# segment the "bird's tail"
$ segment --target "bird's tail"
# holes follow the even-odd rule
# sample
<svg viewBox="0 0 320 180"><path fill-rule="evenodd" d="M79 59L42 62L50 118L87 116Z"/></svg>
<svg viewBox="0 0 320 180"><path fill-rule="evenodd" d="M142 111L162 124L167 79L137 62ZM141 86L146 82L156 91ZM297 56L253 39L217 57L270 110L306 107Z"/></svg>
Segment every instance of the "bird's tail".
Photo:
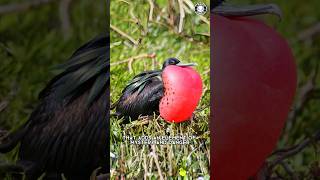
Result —
<svg viewBox="0 0 320 180"><path fill-rule="evenodd" d="M6 153L10 151L18 144L21 139L25 134L27 130L27 126L23 126L14 132L9 134L4 137L1 137L2 141L0 143L0 153Z"/></svg>

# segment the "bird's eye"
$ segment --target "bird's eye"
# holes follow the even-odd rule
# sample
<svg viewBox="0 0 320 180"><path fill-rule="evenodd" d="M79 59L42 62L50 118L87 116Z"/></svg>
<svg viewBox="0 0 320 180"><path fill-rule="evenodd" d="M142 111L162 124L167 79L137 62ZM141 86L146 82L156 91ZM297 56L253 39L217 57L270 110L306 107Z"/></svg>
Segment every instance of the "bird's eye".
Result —
<svg viewBox="0 0 320 180"><path fill-rule="evenodd" d="M177 64L176 60L172 59L170 59L169 62L170 65L174 65Z"/></svg>

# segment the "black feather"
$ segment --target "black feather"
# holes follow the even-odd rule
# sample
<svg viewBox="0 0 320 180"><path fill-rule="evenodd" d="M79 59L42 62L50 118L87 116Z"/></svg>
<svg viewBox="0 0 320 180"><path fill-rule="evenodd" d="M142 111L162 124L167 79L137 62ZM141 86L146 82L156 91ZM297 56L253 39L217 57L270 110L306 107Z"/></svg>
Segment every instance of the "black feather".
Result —
<svg viewBox="0 0 320 180"><path fill-rule="evenodd" d="M25 168L27 179L36 179L44 173L58 177L62 172L69 179L89 179L91 172L100 166L104 172L108 172L109 162L109 143L106 142L109 137L109 95L110 91L109 84L110 73L109 68L109 36L100 36L80 47L71 57L68 62L58 67L62 72L51 80L39 95L40 103L32 113L25 125L12 135L11 139L15 140L15 145L10 145L11 149L19 142L21 142L17 164Z"/></svg>
<svg viewBox="0 0 320 180"><path fill-rule="evenodd" d="M159 108L159 102L163 95L163 85L161 77L161 70L157 70L155 71L149 71L141 73L135 76L127 85L122 92L121 96L115 105L116 110L116 114L121 117L125 117L125 122L127 123L130 117L133 120L137 119L141 115L152 115L154 112L158 114Z"/></svg>

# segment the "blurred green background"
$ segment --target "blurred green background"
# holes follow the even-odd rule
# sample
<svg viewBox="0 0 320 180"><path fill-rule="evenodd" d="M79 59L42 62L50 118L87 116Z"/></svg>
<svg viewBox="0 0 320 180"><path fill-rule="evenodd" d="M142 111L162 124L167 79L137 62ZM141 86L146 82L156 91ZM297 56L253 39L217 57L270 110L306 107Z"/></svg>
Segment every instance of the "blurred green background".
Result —
<svg viewBox="0 0 320 180"><path fill-rule="evenodd" d="M12 13L1 13L4 8L0 8L0 131L7 130L12 130L23 124L28 118L34 108L37 104L37 98L38 94L46 84L55 74L52 70L54 66L67 60L75 50L83 44L96 36L106 32L108 25L106 15L107 13L106 0L96 0L92 1L84 0L76 0L70 1L68 12L70 21L70 30L63 30L62 25L61 17L59 13L62 7L61 1L57 0L47 4L44 4L38 7ZM15 158L15 152L8 154L0 154L0 162L12 162ZM0 0L0 7L10 4L18 4L31 1L15 0ZM66 15L63 19L68 19Z"/></svg>

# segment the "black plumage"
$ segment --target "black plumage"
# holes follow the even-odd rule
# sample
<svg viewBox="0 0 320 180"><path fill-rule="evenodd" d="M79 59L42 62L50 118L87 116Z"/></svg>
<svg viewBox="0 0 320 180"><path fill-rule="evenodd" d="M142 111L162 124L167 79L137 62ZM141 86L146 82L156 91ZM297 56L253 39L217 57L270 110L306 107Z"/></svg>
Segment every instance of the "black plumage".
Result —
<svg viewBox="0 0 320 180"><path fill-rule="evenodd" d="M164 62L161 70L158 70L143 72L135 76L127 85L124 89L120 98L113 106L116 110L116 114L120 117L124 117L124 123L128 123L130 119L135 120L140 116L151 115L154 113L159 114L159 103L164 93L164 88L161 76L162 71L169 65L189 66L195 64L178 64L181 62L175 58L169 58Z"/></svg>
<svg viewBox="0 0 320 180"><path fill-rule="evenodd" d="M138 119L139 115L150 115L154 112L158 112L159 103L161 98L163 95L163 87L160 74L160 71L152 71L148 72L144 72L134 77L132 82L129 83L127 87L123 90L120 98L115 105L116 111L116 115L121 116L119 117L124 117L126 123L129 122L129 117L132 120Z"/></svg>
<svg viewBox="0 0 320 180"><path fill-rule="evenodd" d="M16 146L20 141L20 146L17 165L22 166L25 171L27 179L36 179L44 173L46 173L46 178L61 179L62 172L67 179L88 179L94 170L101 167L101 172L107 172L109 168L109 98L109 78L110 74L109 65L109 36L100 36L87 43L78 49L65 64L57 67L63 72L53 78L39 95L40 102L30 116L29 120L19 129L8 136L6 142L0 145L0 152L8 152Z"/></svg>

